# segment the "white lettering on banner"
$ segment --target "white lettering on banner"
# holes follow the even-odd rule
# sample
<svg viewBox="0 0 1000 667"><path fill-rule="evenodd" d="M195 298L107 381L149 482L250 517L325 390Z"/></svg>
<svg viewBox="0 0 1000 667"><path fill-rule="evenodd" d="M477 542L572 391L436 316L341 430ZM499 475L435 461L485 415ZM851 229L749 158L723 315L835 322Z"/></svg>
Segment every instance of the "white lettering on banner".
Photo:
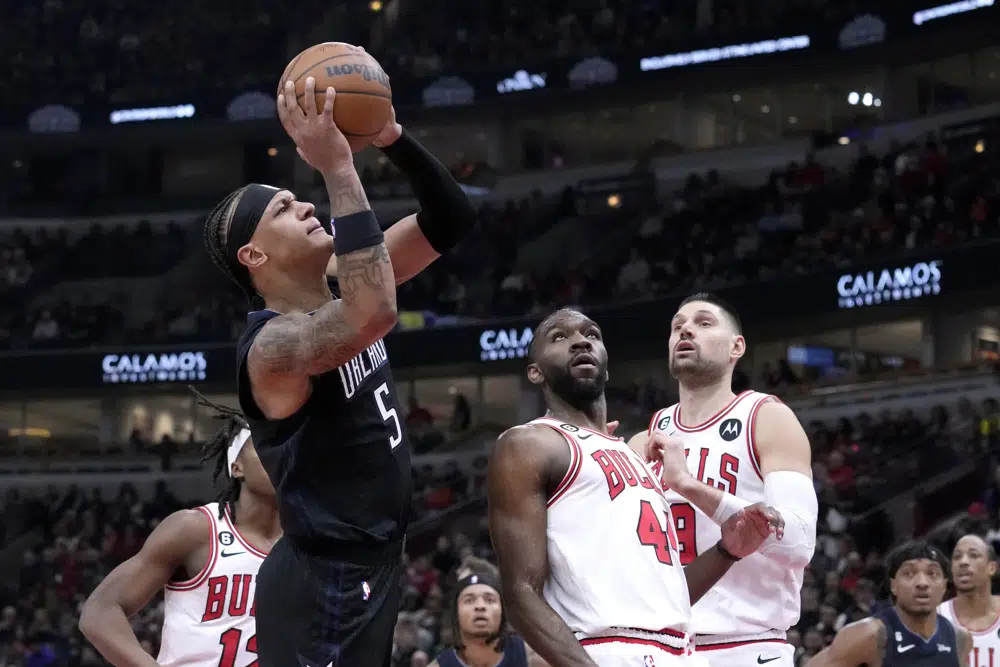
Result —
<svg viewBox="0 0 1000 667"><path fill-rule="evenodd" d="M743 44L739 44L645 58L640 60L640 70L646 72L732 59L737 59L789 51L807 49L810 45L810 38L806 35L795 36Z"/></svg>
<svg viewBox="0 0 1000 667"><path fill-rule="evenodd" d="M191 118L195 115L195 107L190 104L173 106L119 110L111 112L110 117L111 124L117 124L131 122L140 122L154 120L169 120Z"/></svg>
<svg viewBox="0 0 1000 667"><path fill-rule="evenodd" d="M936 260L928 262L920 262L908 267L841 275L837 282L840 308L854 308L908 300L940 294L941 288L941 262Z"/></svg>
<svg viewBox="0 0 1000 667"><path fill-rule="evenodd" d="M521 332L516 329L485 330L480 334L481 356L481 361L521 358L525 357L534 334L530 327L525 327Z"/></svg>
<svg viewBox="0 0 1000 667"><path fill-rule="evenodd" d="M912 18L914 24L918 26L929 21L979 9L993 6L995 0L961 0L961 1L935 7L915 12Z"/></svg>
<svg viewBox="0 0 1000 667"><path fill-rule="evenodd" d="M546 83L547 73L531 74L524 70L519 70L511 77L506 78L497 83L497 89L498 93L503 94L513 92L546 88Z"/></svg>
<svg viewBox="0 0 1000 667"><path fill-rule="evenodd" d="M207 363L203 352L183 352L175 353L117 355L113 354L105 355L102 361L103 383L119 383L124 384L206 380Z"/></svg>

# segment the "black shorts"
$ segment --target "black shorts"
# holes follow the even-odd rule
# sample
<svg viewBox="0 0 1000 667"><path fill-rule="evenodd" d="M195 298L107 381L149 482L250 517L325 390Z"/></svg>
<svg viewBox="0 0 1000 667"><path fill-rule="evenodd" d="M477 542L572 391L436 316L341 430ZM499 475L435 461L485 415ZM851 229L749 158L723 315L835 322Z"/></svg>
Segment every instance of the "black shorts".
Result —
<svg viewBox="0 0 1000 667"><path fill-rule="evenodd" d="M386 667L390 664L394 630L400 603L401 559L397 557L384 564L365 566L315 558L300 551L284 537L276 543L260 567L256 588L257 653L260 667Z"/></svg>

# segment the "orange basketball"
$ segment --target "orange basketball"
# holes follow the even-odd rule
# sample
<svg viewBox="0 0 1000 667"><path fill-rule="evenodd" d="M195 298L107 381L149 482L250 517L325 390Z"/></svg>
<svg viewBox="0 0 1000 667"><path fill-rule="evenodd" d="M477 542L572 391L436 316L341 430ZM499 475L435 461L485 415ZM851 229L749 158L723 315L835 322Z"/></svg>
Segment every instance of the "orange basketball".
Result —
<svg viewBox="0 0 1000 667"><path fill-rule="evenodd" d="M348 140L354 152L358 152L370 144L378 135L391 117L392 94L389 78L376 60L366 52L356 50L346 43L328 42L310 47L299 54L288 64L279 81L278 90L282 91L287 80L294 81L298 104L304 109L305 79L311 75L315 80L316 110L323 110L326 88L332 86L337 92L333 112L334 122Z"/></svg>

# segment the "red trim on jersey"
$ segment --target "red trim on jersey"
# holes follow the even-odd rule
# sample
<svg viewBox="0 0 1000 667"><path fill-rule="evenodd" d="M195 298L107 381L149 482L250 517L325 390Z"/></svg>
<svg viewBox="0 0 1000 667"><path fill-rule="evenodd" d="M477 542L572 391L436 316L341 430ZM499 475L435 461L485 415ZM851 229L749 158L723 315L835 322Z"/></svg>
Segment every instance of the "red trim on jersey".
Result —
<svg viewBox="0 0 1000 667"><path fill-rule="evenodd" d="M695 652L706 651L728 649L740 647L755 644L764 643L775 644L773 643L784 644L788 644L787 640L783 639L774 638L772 639L757 639L741 641L725 642L714 644L695 644Z"/></svg>
<svg viewBox="0 0 1000 667"><path fill-rule="evenodd" d="M649 425L647 432L647 435L652 435L654 429L659 420L661 415L670 408L663 408L656 412L651 419Z"/></svg>
<svg viewBox="0 0 1000 667"><path fill-rule="evenodd" d="M708 429L722 419L737 406L740 401L747 396L754 392L747 390L737 396L726 406L706 421L695 426L687 427L682 424L681 406L678 404L675 412L674 423L679 430L684 432L691 433L702 431Z"/></svg>
<svg viewBox="0 0 1000 667"><path fill-rule="evenodd" d="M578 476L582 465L583 456L582 451L578 443L570 436L554 425L543 422L542 423L560 434L569 443L571 458L570 463L566 472L563 478L551 496L547 501L547 508L551 508L553 504L559 500L571 486Z"/></svg>
<svg viewBox="0 0 1000 667"><path fill-rule="evenodd" d="M758 413L761 406L773 399L776 403L781 401L774 395L766 395L759 399L750 411L747 438L746 437L748 456L752 466L758 477L763 481L763 476L761 472L758 453L755 438L755 430Z"/></svg>
<svg viewBox="0 0 1000 667"><path fill-rule="evenodd" d="M197 588L205 582L212 571L218 558L218 549L216 533L215 529L216 525L215 519L207 507L200 506L194 509L201 511L205 515L208 520L209 534L210 555L202 569L196 576L190 579L179 582L168 583L164 588L174 591L189 591Z"/></svg>
<svg viewBox="0 0 1000 667"><path fill-rule="evenodd" d="M578 640L582 646L588 646L615 643L650 646L671 654L681 656L686 654L685 650L656 640L621 636L611 636L609 637L595 637Z"/></svg>
<svg viewBox="0 0 1000 667"><path fill-rule="evenodd" d="M228 526L241 544L253 555L263 559L268 555L268 552L263 551L255 547L244 537L236 526L230 511L228 503L224 512L224 518Z"/></svg>
<svg viewBox="0 0 1000 667"><path fill-rule="evenodd" d="M996 617L990 627L984 630L978 631L973 630L962 623L958 616L954 606L954 598L948 601L951 614L955 621L955 623L973 635L978 636L983 636L989 634L993 634L1000 626L1000 612L998 612Z"/></svg>

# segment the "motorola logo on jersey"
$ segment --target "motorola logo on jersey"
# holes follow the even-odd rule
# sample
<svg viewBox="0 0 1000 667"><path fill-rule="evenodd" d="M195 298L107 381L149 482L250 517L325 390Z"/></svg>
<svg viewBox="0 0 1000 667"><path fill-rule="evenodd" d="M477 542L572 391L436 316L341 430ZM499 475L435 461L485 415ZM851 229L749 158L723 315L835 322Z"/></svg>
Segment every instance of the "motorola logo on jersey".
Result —
<svg viewBox="0 0 1000 667"><path fill-rule="evenodd" d="M526 327L520 330L514 328L497 330L489 329L482 331L480 335L481 359L483 361L523 358L527 356L528 349L533 337L532 328Z"/></svg>
<svg viewBox="0 0 1000 667"><path fill-rule="evenodd" d="M892 269L888 268L856 274L844 274L836 281L840 308L854 308L902 301L941 294L941 261L935 260L927 262L919 262L910 266Z"/></svg>
<svg viewBox="0 0 1000 667"><path fill-rule="evenodd" d="M739 419L726 419L720 424L719 433L720 436L724 441L731 442L741 435L743 426L742 423Z"/></svg>
<svg viewBox="0 0 1000 667"><path fill-rule="evenodd" d="M117 355L113 354L105 355L102 360L103 383L129 384L159 382L204 381L206 377L207 363L203 352L182 352L178 353Z"/></svg>

